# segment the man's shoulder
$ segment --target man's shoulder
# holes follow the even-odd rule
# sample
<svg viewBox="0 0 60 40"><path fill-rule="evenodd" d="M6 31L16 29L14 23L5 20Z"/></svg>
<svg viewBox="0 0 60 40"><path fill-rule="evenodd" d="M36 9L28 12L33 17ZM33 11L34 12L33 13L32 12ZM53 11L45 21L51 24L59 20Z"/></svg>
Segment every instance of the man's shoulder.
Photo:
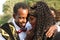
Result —
<svg viewBox="0 0 60 40"><path fill-rule="evenodd" d="M8 27L7 28L8 23L3 24L0 28L0 32L2 35L7 34L6 31Z"/></svg>
<svg viewBox="0 0 60 40"><path fill-rule="evenodd" d="M3 35L3 33L8 35L9 34L11 33L11 30L9 25L11 24L12 26L12 23L7 23L3 24L0 28L0 33L2 33Z"/></svg>
<svg viewBox="0 0 60 40"><path fill-rule="evenodd" d="M6 23L2 25L1 28L5 28L9 26L9 23Z"/></svg>
<svg viewBox="0 0 60 40"><path fill-rule="evenodd" d="M13 25L11 21L10 23L9 23L6 23L1 26L1 28L8 28L9 26L9 24Z"/></svg>
<svg viewBox="0 0 60 40"><path fill-rule="evenodd" d="M4 23L2 26L10 24L14 24L11 22L6 22L8 23Z"/></svg>
<svg viewBox="0 0 60 40"><path fill-rule="evenodd" d="M9 34L5 31L7 30L4 30L1 26L0 29L0 35L1 33L0 37L4 39L6 38L4 37L9 37Z"/></svg>
<svg viewBox="0 0 60 40"><path fill-rule="evenodd" d="M8 32L10 29L10 28L9 24L11 23L7 23L3 24L0 28Z"/></svg>

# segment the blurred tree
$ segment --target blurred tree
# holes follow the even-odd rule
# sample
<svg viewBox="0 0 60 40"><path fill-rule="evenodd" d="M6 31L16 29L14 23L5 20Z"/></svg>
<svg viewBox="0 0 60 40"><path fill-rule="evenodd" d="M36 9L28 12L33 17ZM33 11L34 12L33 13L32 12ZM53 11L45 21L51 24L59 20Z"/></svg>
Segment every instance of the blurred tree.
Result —
<svg viewBox="0 0 60 40"><path fill-rule="evenodd" d="M60 0L45 0L45 2L49 5L47 6L52 7L56 9L56 10L60 9Z"/></svg>
<svg viewBox="0 0 60 40"><path fill-rule="evenodd" d="M6 2L3 7L3 10L4 14L1 18L0 16L0 24L6 23L8 19L9 20L12 16L13 12L13 8L14 4L16 4L18 2L23 2L30 6L32 6L38 1L43 1L47 3L49 7L52 7L58 10L59 8L60 10L60 0L6 0Z"/></svg>
<svg viewBox="0 0 60 40"><path fill-rule="evenodd" d="M0 25L1 25L7 22L9 18L10 20L11 16L8 14L3 14L5 15L1 17L0 21Z"/></svg>
<svg viewBox="0 0 60 40"><path fill-rule="evenodd" d="M8 5L4 5L3 7L3 9L4 7L3 12L6 13L9 7Z"/></svg>
<svg viewBox="0 0 60 40"><path fill-rule="evenodd" d="M18 2L23 2L25 0L6 0L6 3L4 3L3 8L4 15L0 17L0 25L4 24L4 23L8 22L8 21L12 16L13 12L13 8L14 4L16 4Z"/></svg>

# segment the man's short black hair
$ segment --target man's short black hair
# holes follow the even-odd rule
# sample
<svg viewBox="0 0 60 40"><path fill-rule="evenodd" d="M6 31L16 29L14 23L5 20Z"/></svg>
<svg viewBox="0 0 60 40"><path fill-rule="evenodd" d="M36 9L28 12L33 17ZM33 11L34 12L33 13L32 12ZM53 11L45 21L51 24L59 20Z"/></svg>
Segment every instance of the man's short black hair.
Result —
<svg viewBox="0 0 60 40"><path fill-rule="evenodd" d="M17 13L17 12L19 8L28 9L28 6L24 3L18 2L20 3L16 3L13 8L13 13Z"/></svg>

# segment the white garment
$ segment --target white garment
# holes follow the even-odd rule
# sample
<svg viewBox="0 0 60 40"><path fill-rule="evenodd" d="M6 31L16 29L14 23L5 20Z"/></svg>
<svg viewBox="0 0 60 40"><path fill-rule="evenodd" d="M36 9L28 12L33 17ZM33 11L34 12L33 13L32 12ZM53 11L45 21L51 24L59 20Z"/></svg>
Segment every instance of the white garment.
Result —
<svg viewBox="0 0 60 40"><path fill-rule="evenodd" d="M57 31L60 32L60 26L59 25L55 25L57 26Z"/></svg>
<svg viewBox="0 0 60 40"><path fill-rule="evenodd" d="M60 24L59 20L56 24L57 27L57 31L60 32Z"/></svg>
<svg viewBox="0 0 60 40"><path fill-rule="evenodd" d="M29 21L26 23L26 25L27 31L32 29L32 27Z"/></svg>
<svg viewBox="0 0 60 40"><path fill-rule="evenodd" d="M5 40L2 36L0 32L0 40Z"/></svg>
<svg viewBox="0 0 60 40"><path fill-rule="evenodd" d="M18 34L20 39L20 40L24 40L26 36L26 32L22 32ZM16 31L20 30L21 28L20 27L16 25L15 21L13 20L12 22L13 24L16 29Z"/></svg>

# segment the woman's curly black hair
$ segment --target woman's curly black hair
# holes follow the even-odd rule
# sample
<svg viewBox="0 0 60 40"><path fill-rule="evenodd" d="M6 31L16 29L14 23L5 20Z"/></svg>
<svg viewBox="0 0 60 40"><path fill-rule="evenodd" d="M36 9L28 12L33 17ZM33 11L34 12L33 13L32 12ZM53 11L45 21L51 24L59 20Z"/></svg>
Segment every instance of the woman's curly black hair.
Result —
<svg viewBox="0 0 60 40"><path fill-rule="evenodd" d="M37 16L36 27L34 32L35 34L33 40L47 40L45 37L47 36L44 37L45 34L49 28L53 25L55 25L55 20L51 13L51 12L48 6L45 2L40 1L38 2L32 7L30 8L35 10L34 14L35 13L36 16L37 14L36 18Z"/></svg>

